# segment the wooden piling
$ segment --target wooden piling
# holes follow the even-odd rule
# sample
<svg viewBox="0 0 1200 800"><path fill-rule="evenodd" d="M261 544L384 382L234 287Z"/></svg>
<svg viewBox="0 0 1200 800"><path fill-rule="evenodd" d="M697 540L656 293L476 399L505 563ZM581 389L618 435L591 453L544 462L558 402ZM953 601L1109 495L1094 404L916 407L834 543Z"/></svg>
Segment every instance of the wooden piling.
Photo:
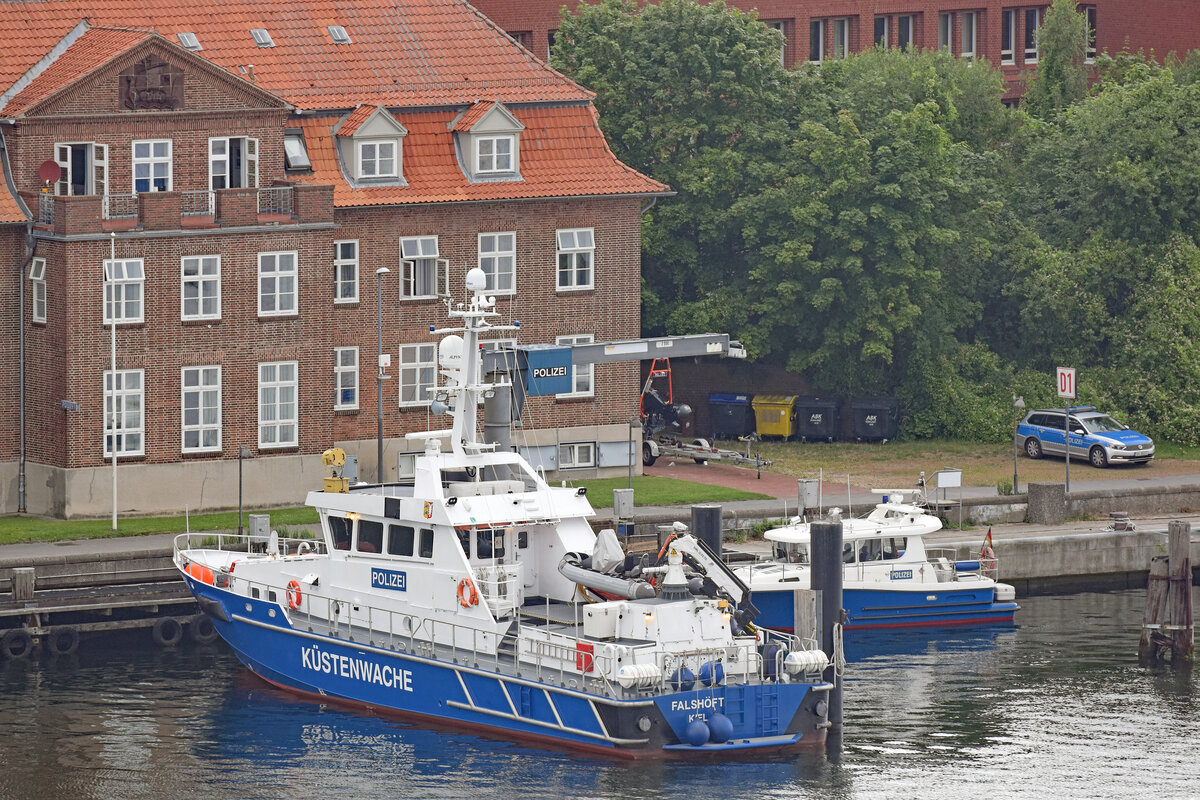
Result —
<svg viewBox="0 0 1200 800"><path fill-rule="evenodd" d="M12 569L12 599L17 602L27 602L32 601L34 597L36 578L36 570L31 567L21 567Z"/></svg>
<svg viewBox="0 0 1200 800"><path fill-rule="evenodd" d="M1157 662L1168 656L1173 660L1192 660L1194 656L1194 631L1191 589L1190 542L1191 525L1183 521L1170 521L1168 528L1168 555L1151 558L1142 634L1139 646L1139 656L1143 663Z"/></svg>

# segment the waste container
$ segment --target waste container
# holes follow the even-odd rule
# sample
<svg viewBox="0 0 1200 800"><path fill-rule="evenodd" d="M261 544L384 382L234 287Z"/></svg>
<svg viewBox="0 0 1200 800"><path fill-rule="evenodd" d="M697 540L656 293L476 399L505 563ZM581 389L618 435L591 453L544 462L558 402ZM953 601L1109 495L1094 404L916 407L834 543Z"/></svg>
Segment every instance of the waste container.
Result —
<svg viewBox="0 0 1200 800"><path fill-rule="evenodd" d="M756 395L751 403L755 413L757 434L761 437L771 436L786 439L794 435L796 418L795 403L796 395Z"/></svg>
<svg viewBox="0 0 1200 800"><path fill-rule="evenodd" d="M751 404L751 396L747 394L714 393L709 395L709 409L711 433L713 438L734 439L754 432L755 428L754 410Z"/></svg>
<svg viewBox="0 0 1200 800"><path fill-rule="evenodd" d="M857 440L876 441L885 441L896 437L898 422L898 405L896 400L885 398L859 400L851 403L854 433Z"/></svg>
<svg viewBox="0 0 1200 800"><path fill-rule="evenodd" d="M831 442L840 436L840 402L839 398L801 397L796 401L797 434L801 440L823 440Z"/></svg>

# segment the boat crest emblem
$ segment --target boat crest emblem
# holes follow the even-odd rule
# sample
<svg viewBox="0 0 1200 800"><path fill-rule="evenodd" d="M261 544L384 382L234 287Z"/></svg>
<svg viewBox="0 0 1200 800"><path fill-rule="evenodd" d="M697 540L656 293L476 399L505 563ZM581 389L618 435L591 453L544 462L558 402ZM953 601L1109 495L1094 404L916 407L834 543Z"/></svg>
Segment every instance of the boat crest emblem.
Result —
<svg viewBox="0 0 1200 800"><path fill-rule="evenodd" d="M423 511L424 518L431 519L433 514L433 501L425 501Z"/></svg>

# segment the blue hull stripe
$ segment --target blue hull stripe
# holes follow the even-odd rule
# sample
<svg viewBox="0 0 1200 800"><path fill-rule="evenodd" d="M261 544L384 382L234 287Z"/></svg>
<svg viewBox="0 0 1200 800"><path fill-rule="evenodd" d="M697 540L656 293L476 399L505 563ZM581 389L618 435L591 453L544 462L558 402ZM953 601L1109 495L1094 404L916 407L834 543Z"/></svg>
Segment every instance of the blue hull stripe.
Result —
<svg viewBox="0 0 1200 800"><path fill-rule="evenodd" d="M938 627L956 624L987 624L991 622L1010 622L1019 605L1013 602L994 602L992 590L948 590L932 587L921 592L846 589L843 594L843 604L847 615L846 630L861 626L880 627ZM761 613L755 622L764 627L791 630L794 625L793 593L789 590L773 591L760 589L753 593L752 600ZM936 601L925 600L926 595L936 595Z"/></svg>

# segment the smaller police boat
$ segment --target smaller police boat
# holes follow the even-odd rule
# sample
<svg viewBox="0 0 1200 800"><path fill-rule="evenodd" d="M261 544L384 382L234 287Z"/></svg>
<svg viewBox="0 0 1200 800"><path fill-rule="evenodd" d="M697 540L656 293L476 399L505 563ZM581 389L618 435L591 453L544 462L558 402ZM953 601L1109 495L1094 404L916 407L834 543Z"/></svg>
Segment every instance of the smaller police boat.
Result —
<svg viewBox="0 0 1200 800"><path fill-rule="evenodd" d="M626 555L612 530L595 534L587 519L594 513L582 489L550 486L520 455L477 440L477 411L484 394L507 386L481 381L481 335L510 328L489 322L496 314L482 270L472 269L466 278L472 299L449 310L462 326L440 330L440 375L433 411L452 415L452 429L412 435L426 440L410 481L350 487L339 471L345 455L333 449L324 455L332 474L307 500L321 515L317 539L272 538L262 553L241 537L182 535L176 541L174 561L203 609L243 663L264 680L298 694L494 733L631 757L787 748L824 743L831 685L820 678L830 661L815 643L785 633L755 630L748 589L693 535L676 536L658 555Z"/></svg>
<svg viewBox="0 0 1200 800"><path fill-rule="evenodd" d="M997 561L989 539L982 548L978 561L958 561L953 550L927 549L922 537L943 527L940 519L912 501L905 490L875 490L884 498L865 518L843 518L843 601L845 630L884 628L923 628L1011 623L1018 608L1013 586L995 581ZM772 559L737 569L738 577L751 588L759 614L755 622L762 626L789 631L794 627L793 589L810 587L810 523L797 518L787 525L767 531L763 536L772 543ZM832 509L831 518L840 519L839 509Z"/></svg>

